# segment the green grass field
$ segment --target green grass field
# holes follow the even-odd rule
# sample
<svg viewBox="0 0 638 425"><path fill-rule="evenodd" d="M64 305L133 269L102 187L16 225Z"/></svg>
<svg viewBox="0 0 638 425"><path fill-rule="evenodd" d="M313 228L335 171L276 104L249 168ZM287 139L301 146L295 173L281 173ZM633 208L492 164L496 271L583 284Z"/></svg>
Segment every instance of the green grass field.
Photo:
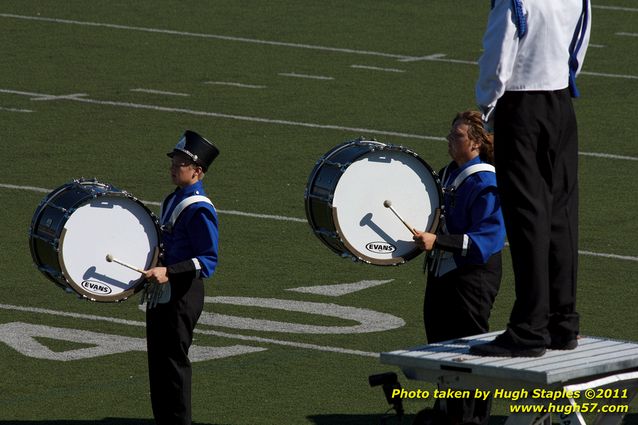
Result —
<svg viewBox="0 0 638 425"><path fill-rule="evenodd" d="M211 322L199 324L194 344L208 354L221 347L233 347L235 355L194 362L193 421L201 425L306 424L377 424L388 406L380 388L369 388L368 375L393 369L380 363L376 353L425 343L421 314L424 283L421 257L398 267L369 266L341 259L320 243L305 221L303 192L314 163L334 145L363 136L412 148L436 170L448 161L444 138L455 112L474 107L474 86L489 2L356 1L261 1L257 0L171 1L7 0L0 2L0 141L3 163L0 173L0 289L0 424L41 425L152 424L145 354L137 345L144 340L143 316L136 298L117 304L91 303L63 293L31 264L28 230L35 209L47 192L78 177L94 177L135 194L153 209L171 189L166 153L188 127L212 139L222 152L204 181L220 217L220 262L216 275L207 282L205 315ZM580 132L581 238L579 305L584 335L638 341L638 253L635 186L638 178L635 113L638 108L638 4L633 0L603 0L595 2L592 40L579 86L584 97L576 101ZM351 333L358 322L326 314L340 308L392 315L405 323L400 327ZM493 330L505 327L513 300L513 279L506 249L503 284L490 322ZM337 297L289 291L294 288L359 282L366 280L389 282ZM90 338L108 335L121 352L71 359L64 355L95 345ZM269 300L286 300L289 306L314 306L325 313L308 313L266 305ZM430 384L406 380L396 369L404 388L433 388ZM431 402L404 401L410 416ZM493 425L503 422L507 405L495 405ZM638 404L634 402L625 424L638 424ZM235 324L220 326L213 315L234 316ZM58 336L76 334L78 341Z"/></svg>

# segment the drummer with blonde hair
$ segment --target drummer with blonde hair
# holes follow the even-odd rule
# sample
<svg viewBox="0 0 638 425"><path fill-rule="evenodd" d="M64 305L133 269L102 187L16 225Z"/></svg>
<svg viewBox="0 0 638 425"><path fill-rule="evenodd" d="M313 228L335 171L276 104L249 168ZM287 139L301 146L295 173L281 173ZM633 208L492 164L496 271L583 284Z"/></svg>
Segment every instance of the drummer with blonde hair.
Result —
<svg viewBox="0 0 638 425"><path fill-rule="evenodd" d="M428 344L487 332L489 316L499 288L502 274L501 253L505 240L505 230L497 190L493 156L492 135L484 130L481 113L477 111L466 111L455 115L448 137L448 152L452 160L440 173L443 193L442 224L437 233L417 232L414 239L418 246L429 253L426 265L428 275L423 308L424 323ZM435 406L435 415L445 415L451 424L469 423L484 424L488 423L491 401L468 400L446 400L445 413L438 402Z"/></svg>

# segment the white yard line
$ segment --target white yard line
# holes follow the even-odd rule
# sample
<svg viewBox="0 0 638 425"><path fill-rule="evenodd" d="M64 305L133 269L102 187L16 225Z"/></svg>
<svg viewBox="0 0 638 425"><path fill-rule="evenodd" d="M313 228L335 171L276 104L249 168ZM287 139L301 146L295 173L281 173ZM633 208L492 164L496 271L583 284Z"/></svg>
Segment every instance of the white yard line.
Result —
<svg viewBox="0 0 638 425"><path fill-rule="evenodd" d="M305 79L324 80L334 80L334 77L315 75L302 74L294 73L279 73L278 75L286 77L299 78Z"/></svg>
<svg viewBox="0 0 638 425"><path fill-rule="evenodd" d="M0 18L28 20L70 25L100 27L121 30L136 31L171 35L215 39L234 42L238 42L294 48L350 54L373 56L389 58L404 62L423 61L443 62L470 65L477 65L477 61L453 59L447 59L443 53L419 56L405 55L390 53L325 46L256 39L215 34L190 32L124 25L63 19L24 15L0 13ZM592 6L597 8L632 12L638 9L609 6ZM591 73L588 75L599 77L624 78L627 76L618 76L612 73Z"/></svg>
<svg viewBox="0 0 638 425"><path fill-rule="evenodd" d="M204 82L204 84L213 85L219 85L237 87L241 88L258 89L263 89L267 87L268 86L262 85L247 84L241 83L232 82L216 81L206 81L208 82Z"/></svg>
<svg viewBox="0 0 638 425"><path fill-rule="evenodd" d="M171 96L188 97L190 96L190 94L184 93L165 91L151 89L137 88L135 89L130 89L130 91L135 92L139 92L152 94L165 95Z"/></svg>
<svg viewBox="0 0 638 425"><path fill-rule="evenodd" d="M34 112L33 110L25 109L14 108L6 107L0 107L0 111L15 112L29 113Z"/></svg>
<svg viewBox="0 0 638 425"><path fill-rule="evenodd" d="M637 161L638 157L627 156L610 154L605 153L583 152L579 152L579 155L584 156L588 156L602 158L613 159L622 160Z"/></svg>
<svg viewBox="0 0 638 425"><path fill-rule="evenodd" d="M386 68L371 66L362 65L358 65L354 64L349 67L356 69L361 69L378 71L387 72L398 73L402 73L406 72L405 70L393 68Z"/></svg>
<svg viewBox="0 0 638 425"><path fill-rule="evenodd" d="M93 104L168 112L237 120L282 125L296 126L319 129L326 129L353 132L360 136L383 135L426 140L445 141L445 137L439 137L373 129L301 122L246 116L228 114L169 107L154 105L142 104L127 102L99 100L76 96L56 96L45 94L13 90L9 89L0 89L0 93L15 94L30 97L33 99L54 99L74 101Z"/></svg>
<svg viewBox="0 0 638 425"><path fill-rule="evenodd" d="M232 210L224 210L218 209L217 212L222 214L242 216L254 218L274 220L290 222L307 223L306 219L300 218L266 214L245 212ZM579 250L579 255L613 259L625 261L631 261L638 262L638 256L633 256L621 255L605 253L600 253L589 251ZM30 186L23 186L11 184L0 183L0 188L17 190L30 191L49 194L53 189L49 189ZM141 200L145 204L159 206L161 202L153 201L149 201Z"/></svg>
<svg viewBox="0 0 638 425"><path fill-rule="evenodd" d="M408 59L412 56L370 51L343 48L295 43L256 39L205 33L199 33L134 26L104 23L73 20L23 15L0 13L0 17L6 18L27 20L72 25L99 27L113 29L135 31L200 38L215 39L227 41L239 42L295 48L353 54L376 56L399 59Z"/></svg>
<svg viewBox="0 0 638 425"><path fill-rule="evenodd" d="M247 217L283 221L294 222L307 223L306 219L283 216L258 213L253 213L240 211L216 209L217 212L221 214L241 216ZM52 189L43 188L37 187L0 183L0 188L35 192L48 194L54 190ZM160 206L161 202L154 201L140 200L147 205Z"/></svg>
<svg viewBox="0 0 638 425"><path fill-rule="evenodd" d="M604 73L585 71L581 71L581 75L595 76L602 77L614 78L627 79L638 79L638 75L616 74Z"/></svg>
<svg viewBox="0 0 638 425"><path fill-rule="evenodd" d="M638 12L638 8L633 8L614 6L593 5L592 4L592 9L615 10L614 11L634 12Z"/></svg>
<svg viewBox="0 0 638 425"><path fill-rule="evenodd" d="M0 89L0 93L13 94L30 97L34 100L38 99L75 101L103 105L124 107L129 108L144 109L204 116L263 123L296 126L354 132L361 136L380 135L401 137L415 139L439 141L447 141L444 137L433 136L382 130L310 123L245 116L233 115L213 112L199 111L180 108L173 108L162 106L112 101L97 100L75 95L73 96L57 96L39 93L20 91L8 89ZM585 152L579 152L580 155L610 159L637 161L638 157L611 154L607 153Z"/></svg>

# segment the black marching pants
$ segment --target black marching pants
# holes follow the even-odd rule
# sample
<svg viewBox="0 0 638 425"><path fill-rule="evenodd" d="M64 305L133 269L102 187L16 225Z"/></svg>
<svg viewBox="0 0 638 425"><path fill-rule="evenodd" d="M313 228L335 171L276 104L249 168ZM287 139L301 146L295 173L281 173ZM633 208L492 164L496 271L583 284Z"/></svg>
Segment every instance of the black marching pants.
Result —
<svg viewBox="0 0 638 425"><path fill-rule="evenodd" d="M515 280L516 300L510 317L507 332L514 343L521 346L538 347L553 343L562 343L576 338L579 330L579 317L575 309L576 297L578 247L578 142L576 118L568 89L558 91L506 92L498 101L495 112L495 156L497 180L504 219L511 251Z"/></svg>
<svg viewBox="0 0 638 425"><path fill-rule="evenodd" d="M426 335L429 344L488 332L490 313L500 286L502 270L502 256L500 252L491 256L485 265L465 265L438 278L429 273L425 294L423 312ZM492 399L480 400L470 399L445 399L446 424L469 424L488 425ZM433 409L442 410L441 403L437 400Z"/></svg>
<svg viewBox="0 0 638 425"><path fill-rule="evenodd" d="M191 382L192 372L188 352L192 342L194 329L203 309L204 297L204 287L201 279L171 282L171 300L165 304L160 304L146 311L148 363L151 397L153 413L157 425L191 425Z"/></svg>

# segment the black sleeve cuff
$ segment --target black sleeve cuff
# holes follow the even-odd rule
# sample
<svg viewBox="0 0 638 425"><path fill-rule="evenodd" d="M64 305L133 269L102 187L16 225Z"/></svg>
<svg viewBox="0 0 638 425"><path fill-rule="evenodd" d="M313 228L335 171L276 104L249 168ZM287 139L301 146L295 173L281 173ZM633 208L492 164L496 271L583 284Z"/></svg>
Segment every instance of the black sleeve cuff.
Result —
<svg viewBox="0 0 638 425"><path fill-rule="evenodd" d="M190 259L168 266L167 267L167 273L170 279L171 276L175 276L180 278L185 277L189 277L194 278L197 272L194 261L191 259Z"/></svg>
<svg viewBox="0 0 638 425"><path fill-rule="evenodd" d="M469 245L471 244L471 240L465 235L461 234L445 235L442 234L437 236L434 247L446 251L451 252L455 254L461 255L465 255L469 249Z"/></svg>

